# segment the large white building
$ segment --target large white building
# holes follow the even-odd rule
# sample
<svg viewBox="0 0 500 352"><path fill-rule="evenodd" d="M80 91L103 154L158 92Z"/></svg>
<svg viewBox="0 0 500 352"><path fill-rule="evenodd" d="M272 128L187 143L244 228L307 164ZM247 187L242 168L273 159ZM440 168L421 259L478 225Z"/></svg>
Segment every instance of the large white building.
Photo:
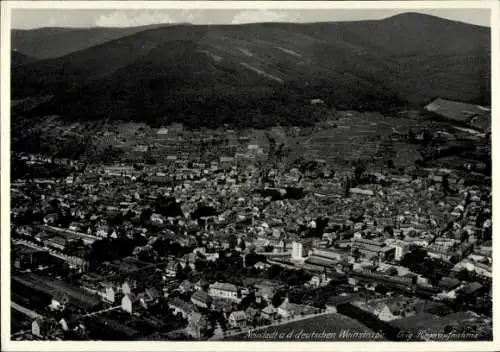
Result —
<svg viewBox="0 0 500 352"><path fill-rule="evenodd" d="M305 239L307 240L293 241L292 244L292 259L302 259L305 257L309 256L309 255L312 250L312 240L310 239Z"/></svg>
<svg viewBox="0 0 500 352"><path fill-rule="evenodd" d="M215 283L210 285L209 287L208 294L212 297L231 299L237 300L238 298L238 290L236 286L232 284L228 283L221 283L217 282Z"/></svg>
<svg viewBox="0 0 500 352"><path fill-rule="evenodd" d="M389 246L395 249L394 255L394 259L397 261L401 260L404 256L409 250L409 243L404 241L398 240L395 241L389 244Z"/></svg>

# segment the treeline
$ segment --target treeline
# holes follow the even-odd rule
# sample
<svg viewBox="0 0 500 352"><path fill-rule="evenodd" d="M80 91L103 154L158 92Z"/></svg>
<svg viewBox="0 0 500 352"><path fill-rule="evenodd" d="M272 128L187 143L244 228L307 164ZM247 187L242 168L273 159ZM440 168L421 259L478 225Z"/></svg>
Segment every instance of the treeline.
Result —
<svg viewBox="0 0 500 352"><path fill-rule="evenodd" d="M146 122L154 126L165 125L174 122L181 122L191 128L207 127L215 128L226 123L237 128L265 128L279 125L311 126L316 122L329 117L332 106L348 109L385 111L401 104L394 94L385 91L375 92L370 90L352 91L345 89L336 89L333 83L320 83L310 87L295 82L282 85L241 86L237 87L225 84L206 86L202 86L201 82L193 83L184 81L180 78L176 79L168 79L143 80L132 86L128 85L118 86L112 82L98 81L87 87L78 90L57 94L55 98L40 105L30 112L35 116L57 114L67 118L88 120L109 118L117 120ZM318 97L325 101L326 105L313 105L309 103L309 98Z"/></svg>

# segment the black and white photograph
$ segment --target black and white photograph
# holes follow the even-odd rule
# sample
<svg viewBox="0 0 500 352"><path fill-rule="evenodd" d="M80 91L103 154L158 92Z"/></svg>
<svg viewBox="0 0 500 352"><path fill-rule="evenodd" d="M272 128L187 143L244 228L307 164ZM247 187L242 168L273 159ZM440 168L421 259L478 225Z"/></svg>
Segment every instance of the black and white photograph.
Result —
<svg viewBox="0 0 500 352"><path fill-rule="evenodd" d="M227 343L244 342L493 342L492 104L492 34L495 4L487 1L476 7L351 7L302 5L241 7L203 6L153 7L128 8L126 2L87 2L85 7L16 6L8 0L10 15L8 60L10 67L9 119L2 115L2 132L7 131L8 154L2 153L2 172L11 172L1 192L9 199L7 224L2 217L2 257L10 275L2 278L2 294L9 296L6 312L10 342L198 341Z"/></svg>

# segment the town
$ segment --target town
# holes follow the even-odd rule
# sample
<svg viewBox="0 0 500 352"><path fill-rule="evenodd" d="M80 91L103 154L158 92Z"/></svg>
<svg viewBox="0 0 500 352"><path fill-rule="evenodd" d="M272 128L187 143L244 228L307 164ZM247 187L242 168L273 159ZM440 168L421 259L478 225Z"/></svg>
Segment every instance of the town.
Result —
<svg viewBox="0 0 500 352"><path fill-rule="evenodd" d="M379 158L375 166L356 155L344 163L313 156L312 148L302 153L289 142L280 143L272 136L255 141L226 126L217 131L192 131L178 123L157 128L145 143L133 145L125 158L97 163L23 152L13 152L11 190L12 340L257 340L274 339L427 341L436 340L489 340L492 335L492 261L491 166L481 160L455 163L447 167L422 162L393 165L398 153L387 146L393 143L417 145L428 154L455 148L448 145L468 139L488 149L489 132L477 126L449 125L453 117L445 116L449 129L419 131L387 124L388 134L377 145ZM341 130L345 135L350 127L341 126L344 117L353 124L359 113L339 111L335 120L323 123L323 130ZM439 115L441 106L454 103L439 99L425 108Z"/></svg>

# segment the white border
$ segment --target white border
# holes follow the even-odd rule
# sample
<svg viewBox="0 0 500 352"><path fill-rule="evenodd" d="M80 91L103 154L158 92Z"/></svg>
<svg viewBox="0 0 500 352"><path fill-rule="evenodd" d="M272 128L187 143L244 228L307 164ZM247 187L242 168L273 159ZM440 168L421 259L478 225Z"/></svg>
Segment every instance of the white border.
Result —
<svg viewBox="0 0 500 352"><path fill-rule="evenodd" d="M498 97L500 32L499 23L499 2L494 0L472 1L312 1L291 2L287 1L220 1L173 1L169 2L151 1L15 1L1 1L1 77L2 86L0 98L1 115L1 186L1 222L2 227L1 246L1 314L1 350L6 351L145 351L191 351L195 350L212 351L254 350L259 351L299 351L308 350L327 351L336 350L359 351L414 351L491 351L500 350L499 310L494 302L500 302L497 281L493 281L493 299L494 303L493 324L494 342L440 342L418 343L390 342L265 342L100 342L26 342L10 341L10 199L9 195L10 165L10 35L12 9L163 9L339 9L399 9L412 10L441 8L446 9L491 9L492 69L492 97ZM499 117L500 103L498 99L492 99L492 134L496 135L500 124ZM497 193L495 185L500 176L500 167L496 168L495 153L493 153L493 194ZM493 197L493 222L495 230L498 205L497 199ZM500 272L498 260L493 261L493 273ZM493 151L500 142L493 137L492 142ZM498 248L498 243L494 238L493 246ZM496 254L500 249L494 248Z"/></svg>
<svg viewBox="0 0 500 352"><path fill-rule="evenodd" d="M298 10L305 9L407 9L451 8L454 9L461 8L488 9L494 6L494 0L458 1L77 1L19 1L9 0L7 7L12 8L41 9L51 8L56 9L170 9L282 9L294 9Z"/></svg>

